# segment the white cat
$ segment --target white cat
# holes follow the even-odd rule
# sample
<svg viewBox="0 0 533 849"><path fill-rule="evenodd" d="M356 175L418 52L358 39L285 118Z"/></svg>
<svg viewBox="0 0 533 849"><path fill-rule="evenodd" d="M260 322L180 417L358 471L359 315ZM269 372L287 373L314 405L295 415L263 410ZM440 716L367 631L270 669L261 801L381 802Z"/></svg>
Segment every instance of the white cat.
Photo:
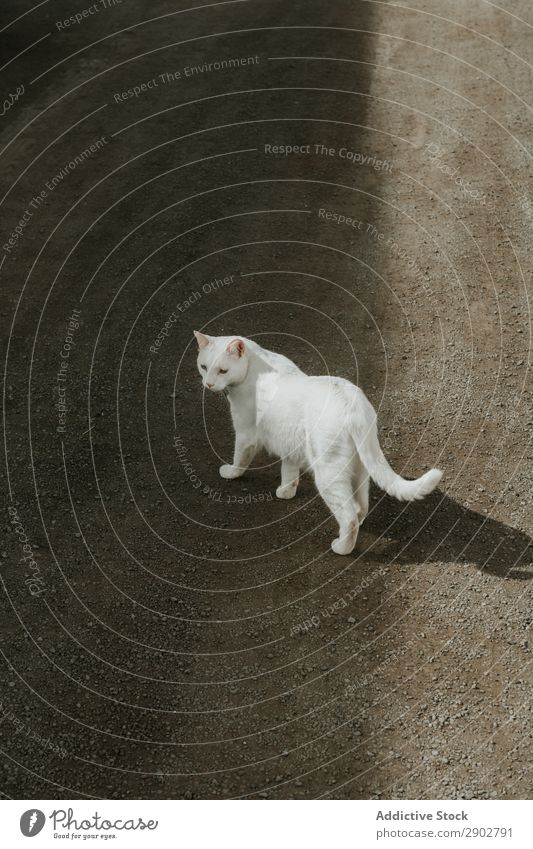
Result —
<svg viewBox="0 0 533 849"><path fill-rule="evenodd" d="M293 498L298 487L300 470L312 470L320 494L338 522L339 532L331 547L338 554L350 554L355 546L359 528L368 511L369 476L391 496L408 501L423 498L438 485L443 473L435 467L414 481L405 480L390 467L379 445L375 410L362 391L345 379L326 376L308 376L286 357L264 349L256 343L243 337L213 337L194 331L199 347L197 365L205 387L214 392L227 391L235 433L234 463L219 467L222 478L235 478L244 474L260 447L281 458L281 483L275 494L281 499Z"/></svg>

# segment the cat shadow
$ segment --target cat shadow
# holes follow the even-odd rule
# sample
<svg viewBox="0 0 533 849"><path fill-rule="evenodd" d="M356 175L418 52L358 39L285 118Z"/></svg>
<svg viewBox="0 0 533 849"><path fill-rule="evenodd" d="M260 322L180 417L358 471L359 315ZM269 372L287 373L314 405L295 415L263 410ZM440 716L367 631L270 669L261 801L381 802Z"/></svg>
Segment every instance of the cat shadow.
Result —
<svg viewBox="0 0 533 849"><path fill-rule="evenodd" d="M381 497L372 507L362 529L374 536L387 538L386 545L370 546L367 557L373 561L414 565L431 562L456 562L475 565L479 570L499 578L525 581L533 578L533 539L525 533L463 506L458 502L437 490L422 501L406 505L386 496Z"/></svg>

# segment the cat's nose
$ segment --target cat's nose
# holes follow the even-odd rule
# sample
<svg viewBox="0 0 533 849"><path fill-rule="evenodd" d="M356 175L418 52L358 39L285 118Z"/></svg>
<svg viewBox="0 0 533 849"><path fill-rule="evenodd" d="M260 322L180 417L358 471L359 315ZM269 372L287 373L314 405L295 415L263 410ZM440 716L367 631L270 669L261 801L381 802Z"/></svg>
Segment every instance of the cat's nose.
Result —
<svg viewBox="0 0 533 849"><path fill-rule="evenodd" d="M210 389L215 385L212 383L206 383L207 388L211 388Z"/></svg>

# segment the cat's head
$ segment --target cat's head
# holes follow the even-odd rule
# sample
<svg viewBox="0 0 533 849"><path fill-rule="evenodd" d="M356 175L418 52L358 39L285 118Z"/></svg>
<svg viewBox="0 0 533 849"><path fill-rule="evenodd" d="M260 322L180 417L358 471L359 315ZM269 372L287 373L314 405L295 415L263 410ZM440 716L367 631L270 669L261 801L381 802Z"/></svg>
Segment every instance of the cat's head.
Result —
<svg viewBox="0 0 533 849"><path fill-rule="evenodd" d="M239 337L220 337L208 336L198 331L194 331L198 346L197 365L204 387L214 392L220 392L243 381L247 373L249 360L245 342Z"/></svg>

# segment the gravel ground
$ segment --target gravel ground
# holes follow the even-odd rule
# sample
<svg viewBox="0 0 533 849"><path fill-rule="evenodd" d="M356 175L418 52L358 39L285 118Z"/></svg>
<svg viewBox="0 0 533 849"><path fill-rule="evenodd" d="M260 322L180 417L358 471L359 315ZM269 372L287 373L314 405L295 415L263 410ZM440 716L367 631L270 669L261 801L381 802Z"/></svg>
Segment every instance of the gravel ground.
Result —
<svg viewBox="0 0 533 849"><path fill-rule="evenodd" d="M524 0L389 3L340 0L236 0L194 8L180 0L80 3L3 0L2 229L2 341L5 366L5 506L2 549L2 793L12 798L527 798L531 796L531 443L530 316L532 207L528 184L531 6ZM219 457L230 457L232 434L224 397L201 398L192 335L194 329L246 335L289 356L310 373L335 373L359 383L379 410L381 442L395 468L413 478L435 464L446 470L441 489L420 504L402 505L373 488L371 510L352 557L331 554L333 523L308 477L291 503L275 499L278 469L266 456L238 482L218 478Z"/></svg>

